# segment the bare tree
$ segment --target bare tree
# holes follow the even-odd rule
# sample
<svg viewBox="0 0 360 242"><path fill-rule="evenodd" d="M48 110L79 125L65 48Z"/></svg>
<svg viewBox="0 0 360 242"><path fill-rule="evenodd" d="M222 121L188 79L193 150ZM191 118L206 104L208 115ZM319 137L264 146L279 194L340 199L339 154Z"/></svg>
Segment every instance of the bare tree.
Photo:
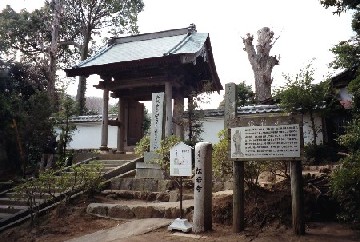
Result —
<svg viewBox="0 0 360 242"><path fill-rule="evenodd" d="M271 99L271 85L273 80L271 76L272 70L274 66L279 64L279 59L275 56L270 56L270 51L275 42L276 42L277 38L273 41L274 32L267 27L263 27L263 28L257 31L258 41L256 47L256 51L252 42L254 37L248 33L246 37L242 38L245 47L244 48L248 55L249 60L253 70L255 79L255 84L256 98L258 103L262 103L267 100Z"/></svg>

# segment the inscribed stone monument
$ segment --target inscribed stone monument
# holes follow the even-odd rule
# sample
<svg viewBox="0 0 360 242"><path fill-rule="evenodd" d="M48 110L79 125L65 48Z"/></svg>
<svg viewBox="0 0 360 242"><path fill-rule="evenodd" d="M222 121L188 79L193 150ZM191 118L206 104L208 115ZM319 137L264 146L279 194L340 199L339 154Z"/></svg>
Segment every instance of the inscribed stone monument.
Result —
<svg viewBox="0 0 360 242"><path fill-rule="evenodd" d="M162 139L163 131L164 108L164 93L153 93L152 96L152 115L151 126L150 147L150 151L154 151L160 147L160 143Z"/></svg>
<svg viewBox="0 0 360 242"><path fill-rule="evenodd" d="M207 142L201 142L196 144L195 149L195 161L194 202L193 228L193 232L198 233L210 230L212 229L212 144Z"/></svg>

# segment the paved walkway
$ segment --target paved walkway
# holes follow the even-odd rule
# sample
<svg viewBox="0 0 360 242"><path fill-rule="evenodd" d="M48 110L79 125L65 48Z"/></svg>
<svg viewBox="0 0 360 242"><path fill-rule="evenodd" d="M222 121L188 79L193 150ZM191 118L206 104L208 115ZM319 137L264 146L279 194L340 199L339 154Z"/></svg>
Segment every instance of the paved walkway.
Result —
<svg viewBox="0 0 360 242"><path fill-rule="evenodd" d="M148 218L146 219L141 219L128 222L122 224L118 226L105 230L100 230L94 233L83 236L66 241L67 242L115 242L115 241L119 242L131 236L137 235L144 234L162 227L168 226L174 219L154 218Z"/></svg>

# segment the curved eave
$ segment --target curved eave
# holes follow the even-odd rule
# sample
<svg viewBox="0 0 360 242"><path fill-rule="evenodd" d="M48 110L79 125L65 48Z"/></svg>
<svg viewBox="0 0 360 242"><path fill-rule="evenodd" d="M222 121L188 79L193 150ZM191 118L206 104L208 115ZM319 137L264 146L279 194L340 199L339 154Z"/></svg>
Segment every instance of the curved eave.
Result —
<svg viewBox="0 0 360 242"><path fill-rule="evenodd" d="M95 65L83 67L74 67L69 69L65 69L66 74L68 77L85 76L87 77L93 74L103 75L108 76L115 76L119 73L126 71L136 69L139 73L143 69L156 68L160 67L165 68L171 65L186 65L192 62L184 62L185 57L190 57L189 60L195 59L201 55L201 49L197 53L180 53L170 54L159 57L155 57L137 60L117 62L100 65ZM216 66L214 61L210 39L208 36L202 49L205 48L207 56L208 66L211 77L212 87L212 91L217 91L218 93L223 90L223 86L221 85L220 80L216 71Z"/></svg>
<svg viewBox="0 0 360 242"><path fill-rule="evenodd" d="M210 38L209 36L206 40L205 45L207 46L207 50L209 65L211 75L214 79L213 81L212 79L214 89L220 94L220 90L223 90L223 87L221 83L218 75L216 69L216 67L212 52L212 48Z"/></svg>
<svg viewBox="0 0 360 242"><path fill-rule="evenodd" d="M144 68L153 66L158 65L163 65L165 66L169 64L175 64L180 63L180 58L176 55L168 55L170 56L158 57L148 58L139 60L127 61L112 63L101 65L95 65L83 67L75 67L68 69L63 69L68 77L85 76L89 76L95 74L101 75L107 73L110 71L114 71L119 72L137 68Z"/></svg>

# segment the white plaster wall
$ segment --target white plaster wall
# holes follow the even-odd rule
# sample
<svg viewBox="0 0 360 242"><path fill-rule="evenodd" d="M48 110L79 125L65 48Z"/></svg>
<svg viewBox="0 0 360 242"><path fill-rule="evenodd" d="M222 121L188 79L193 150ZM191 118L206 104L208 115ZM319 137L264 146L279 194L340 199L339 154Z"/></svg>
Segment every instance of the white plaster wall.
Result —
<svg viewBox="0 0 360 242"><path fill-rule="evenodd" d="M312 143L314 138L313 136L313 132L312 132L310 116L309 115L305 115L303 118L303 129L304 141L304 145L307 145ZM315 116L314 120L317 133L317 137L316 137L318 145L323 143L324 139L323 134L323 130L322 121L321 117L317 116Z"/></svg>
<svg viewBox="0 0 360 242"><path fill-rule="evenodd" d="M98 149L101 145L101 123L78 123L76 125L77 129L72 136L73 140L70 142L69 147L71 149ZM116 149L117 145L117 126L108 126L108 147Z"/></svg>
<svg viewBox="0 0 360 242"><path fill-rule="evenodd" d="M346 87L339 89L339 94L338 92L340 99L341 100L351 101L352 99L352 95L348 92L347 87Z"/></svg>
<svg viewBox="0 0 360 242"><path fill-rule="evenodd" d="M202 138L204 142L209 142L213 144L218 143L219 141L218 135L219 131L223 130L224 128L224 121L223 117L212 117L210 118L205 118L203 122L203 127L204 131L201 135L201 139Z"/></svg>
<svg viewBox="0 0 360 242"><path fill-rule="evenodd" d="M224 122L223 117L214 117L210 118L206 118L203 123L204 132L202 133L201 137L202 137L204 141L213 143L214 144L219 142L219 139L217 135L219 131L223 129L224 125ZM303 127L304 141L304 145L311 144L313 141L313 136L311 126L310 116L306 115L303 119ZM324 141L323 131L322 120L320 116L315 116L315 122L317 133L317 144L322 144Z"/></svg>
<svg viewBox="0 0 360 242"><path fill-rule="evenodd" d="M73 140L69 143L69 148L74 149L99 149L101 142L101 123L80 123L76 124L77 128L73 136ZM203 127L204 131L201 135L204 142L209 142L213 144L220 142L218 136L219 131L223 129L224 122L223 117L209 117L204 119L203 123ZM303 129L304 135L304 145L312 143L313 137L311 127L310 117L305 115L303 119L304 123ZM113 126L109 126L108 141L108 147L111 148L116 149L117 145L117 127ZM318 132L317 139L317 144L323 144L322 122L321 118L317 115L315 118L316 127Z"/></svg>

